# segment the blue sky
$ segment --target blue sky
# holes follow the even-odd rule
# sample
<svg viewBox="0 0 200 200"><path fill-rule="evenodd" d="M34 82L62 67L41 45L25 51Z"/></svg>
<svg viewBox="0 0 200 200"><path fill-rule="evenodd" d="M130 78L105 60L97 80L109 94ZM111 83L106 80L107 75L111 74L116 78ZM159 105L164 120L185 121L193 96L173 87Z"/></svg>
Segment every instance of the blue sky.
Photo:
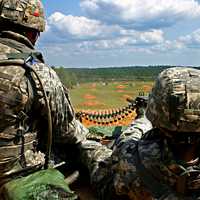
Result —
<svg viewBox="0 0 200 200"><path fill-rule="evenodd" d="M99 0L61 0L57 1L47 0L43 0L46 13L47 26L46 31L42 34L37 46L45 55L47 63L51 65L69 67L98 67L121 66L146 65L159 65L159 64L200 66L200 1L194 0Z"/></svg>
<svg viewBox="0 0 200 200"><path fill-rule="evenodd" d="M49 16L53 13L57 11L61 12L65 14L80 15L81 11L80 6L79 7L80 1L78 0L57 0L59 1L53 0L42 0L43 3L45 8L45 12L47 16Z"/></svg>

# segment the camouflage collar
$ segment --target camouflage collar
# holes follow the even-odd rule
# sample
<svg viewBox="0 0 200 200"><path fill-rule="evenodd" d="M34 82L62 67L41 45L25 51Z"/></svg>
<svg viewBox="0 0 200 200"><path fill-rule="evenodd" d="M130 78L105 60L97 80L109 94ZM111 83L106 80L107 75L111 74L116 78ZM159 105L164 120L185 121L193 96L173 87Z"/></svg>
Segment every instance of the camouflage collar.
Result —
<svg viewBox="0 0 200 200"><path fill-rule="evenodd" d="M32 43L24 36L20 34L10 31L3 31L0 33L0 37L2 38L6 38L14 40L23 44L26 46L31 49L34 49L34 47Z"/></svg>

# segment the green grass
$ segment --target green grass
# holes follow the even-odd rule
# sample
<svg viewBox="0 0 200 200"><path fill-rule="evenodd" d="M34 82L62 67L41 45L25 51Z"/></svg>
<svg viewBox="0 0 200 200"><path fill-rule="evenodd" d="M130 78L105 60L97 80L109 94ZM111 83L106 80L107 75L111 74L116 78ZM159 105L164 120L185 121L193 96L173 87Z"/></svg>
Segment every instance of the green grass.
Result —
<svg viewBox="0 0 200 200"><path fill-rule="evenodd" d="M76 110L92 110L105 109L122 107L127 105L126 96L134 97L138 96L139 93L144 91L147 94L149 90L152 86L152 82L134 81L136 82L116 82L105 84L107 85L100 83L92 83L82 84L73 89L70 90L70 94L72 102ZM93 99L89 99L85 98L85 95L95 96L97 98ZM116 87L120 85L124 86L126 87L122 89ZM94 87L94 84L96 84L96 87ZM89 104L87 103L91 104L93 105L87 105Z"/></svg>

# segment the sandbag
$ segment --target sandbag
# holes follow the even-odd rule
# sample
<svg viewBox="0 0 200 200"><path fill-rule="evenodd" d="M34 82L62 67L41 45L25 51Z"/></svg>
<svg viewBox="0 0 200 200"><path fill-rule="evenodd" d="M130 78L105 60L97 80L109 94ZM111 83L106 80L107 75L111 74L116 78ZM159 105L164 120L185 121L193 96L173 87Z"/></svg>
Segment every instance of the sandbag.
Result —
<svg viewBox="0 0 200 200"><path fill-rule="evenodd" d="M64 175L59 172L58 170L52 169L46 169L48 170L43 170L36 172L33 174L29 175L26 177L19 178L15 180L9 182L4 185L1 189L1 197L0 199L9 200L76 200L77 196L74 192L70 190L67 184L64 179Z"/></svg>
<svg viewBox="0 0 200 200"><path fill-rule="evenodd" d="M92 135L93 133L94 137L96 136L107 137L112 137L114 138L120 135L123 131L127 129L127 126L93 126L88 128L91 135Z"/></svg>

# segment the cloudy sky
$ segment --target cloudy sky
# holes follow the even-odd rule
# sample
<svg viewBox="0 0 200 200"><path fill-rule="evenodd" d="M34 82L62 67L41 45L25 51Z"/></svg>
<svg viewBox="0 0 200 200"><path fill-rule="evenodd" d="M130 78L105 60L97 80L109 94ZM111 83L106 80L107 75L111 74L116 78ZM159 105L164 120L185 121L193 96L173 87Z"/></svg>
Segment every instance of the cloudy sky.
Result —
<svg viewBox="0 0 200 200"><path fill-rule="evenodd" d="M51 65L69 67L98 67L117 66L150 65L164 64L175 65L189 65L200 66L200 0L56 0L42 0L44 4L46 12L47 24L46 30L42 35L37 45L40 50L43 51L46 57L46 62Z"/></svg>

